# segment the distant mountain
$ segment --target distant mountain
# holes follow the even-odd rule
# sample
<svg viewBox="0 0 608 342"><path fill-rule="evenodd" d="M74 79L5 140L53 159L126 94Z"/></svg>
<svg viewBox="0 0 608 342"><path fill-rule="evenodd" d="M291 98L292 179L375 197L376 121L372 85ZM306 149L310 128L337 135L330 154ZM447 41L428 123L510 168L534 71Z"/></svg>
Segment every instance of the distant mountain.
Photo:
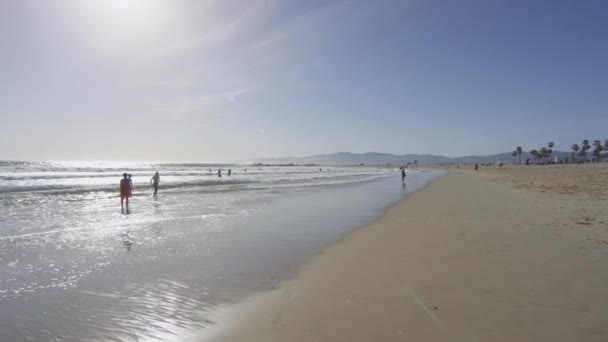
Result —
<svg viewBox="0 0 608 342"><path fill-rule="evenodd" d="M265 158L254 161L255 163L272 164L297 164L342 165L383 165L387 164L398 165L412 163L417 160L419 164L461 164L484 163L491 163L500 162L511 163L513 159L511 152L484 156L476 156L448 157L439 155L425 154L412 154L398 155L374 152L360 153L338 152L340 153L316 155L305 157ZM569 152L554 151L553 156L562 159L566 156L570 156ZM521 156L522 164L527 159L533 159L533 156L527 152L523 152Z"/></svg>
<svg viewBox="0 0 608 342"><path fill-rule="evenodd" d="M306 157L296 157L278 158L262 159L258 161L267 164L287 164L291 163L298 164L342 165L350 165L369 164L374 165L391 163L392 164L400 164L410 162L416 160L420 163L430 164L448 162L449 158L443 156L431 155L421 155L411 154L399 156L391 154L372 152L358 154L345 152L338 153L318 155Z"/></svg>

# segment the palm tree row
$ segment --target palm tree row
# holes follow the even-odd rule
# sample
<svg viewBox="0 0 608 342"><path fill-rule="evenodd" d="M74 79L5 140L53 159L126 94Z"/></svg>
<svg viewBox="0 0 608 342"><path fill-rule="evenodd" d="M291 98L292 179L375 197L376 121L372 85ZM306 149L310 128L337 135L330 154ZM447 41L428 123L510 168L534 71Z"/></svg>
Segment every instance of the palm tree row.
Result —
<svg viewBox="0 0 608 342"><path fill-rule="evenodd" d="M573 144L571 147L572 151L572 162L576 162L576 157L583 157L582 162L587 161L587 151L591 150L592 162L594 160L598 162L601 161L602 155L602 151L608 151L608 139L606 139L602 145L601 140L597 140L593 141L592 145L590 145L588 140L583 140L581 147L577 144ZM593 150L590 149L593 145Z"/></svg>
<svg viewBox="0 0 608 342"><path fill-rule="evenodd" d="M554 143L553 142L549 142L546 147L544 146L537 150L533 148L530 152L533 156L536 159L542 162L547 162L551 160L551 156L553 152Z"/></svg>
<svg viewBox="0 0 608 342"><path fill-rule="evenodd" d="M594 140L592 144L586 138L579 147L578 143L571 146L572 151L570 161L567 156L565 162L576 163L578 156L582 158L577 162L584 162L588 160L587 156L590 150L592 161L598 162L602 160L602 157L608 157L608 139L605 140L603 144L600 140ZM540 148L530 150L530 154L539 162L542 163L550 162L553 151L554 143L550 141L547 145ZM517 146L512 153L514 165L517 157L519 157L519 164L521 164L521 157L523 150L521 146ZM606 153L602 152L606 151Z"/></svg>

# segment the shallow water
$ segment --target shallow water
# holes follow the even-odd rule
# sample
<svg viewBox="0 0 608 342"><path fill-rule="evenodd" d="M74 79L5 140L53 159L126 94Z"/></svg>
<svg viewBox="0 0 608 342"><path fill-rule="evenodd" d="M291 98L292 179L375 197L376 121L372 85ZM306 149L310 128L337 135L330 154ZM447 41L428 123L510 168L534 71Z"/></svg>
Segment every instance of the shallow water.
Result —
<svg viewBox="0 0 608 342"><path fill-rule="evenodd" d="M0 340L58 340L69 341L102 340L140 341L151 340L180 340L189 333L213 324L210 313L218 304L234 302L255 291L269 289L288 277L308 258L321 248L339 239L351 230L378 217L383 210L440 175L436 172L410 172L404 189L398 171L354 168L270 167L248 168L246 175L243 166L218 166L233 169L234 173L229 179L208 174L208 165L68 165L4 166L0 175L0 264ZM128 215L122 215L115 191L121 166L133 174L136 192ZM161 171L161 187L158 201L153 201L145 184L154 169Z"/></svg>

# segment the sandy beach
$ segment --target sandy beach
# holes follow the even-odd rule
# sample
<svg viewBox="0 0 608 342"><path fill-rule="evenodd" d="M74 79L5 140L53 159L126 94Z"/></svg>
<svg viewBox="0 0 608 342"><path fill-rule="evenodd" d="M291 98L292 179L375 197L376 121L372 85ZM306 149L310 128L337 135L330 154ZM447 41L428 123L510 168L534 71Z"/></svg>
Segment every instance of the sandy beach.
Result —
<svg viewBox="0 0 608 342"><path fill-rule="evenodd" d="M282 283L277 289L254 296L242 304L222 310L223 324L211 330L204 340L224 341L608 341L608 273L606 269L608 254L607 167L590 165L540 167L508 166L503 168L483 167L477 173L469 167L455 170L388 210L380 220L356 231L312 259L292 280Z"/></svg>

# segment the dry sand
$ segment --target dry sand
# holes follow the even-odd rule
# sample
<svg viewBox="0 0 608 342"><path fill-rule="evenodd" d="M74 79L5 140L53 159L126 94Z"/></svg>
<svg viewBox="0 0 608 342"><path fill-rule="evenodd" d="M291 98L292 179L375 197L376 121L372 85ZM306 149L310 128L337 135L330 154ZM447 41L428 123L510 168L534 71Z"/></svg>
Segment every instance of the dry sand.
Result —
<svg viewBox="0 0 608 342"><path fill-rule="evenodd" d="M208 337L215 341L548 341L608 341L608 217L607 186L608 166L571 166L483 168L478 172L466 169L455 170L392 208L378 221L355 232L311 260L295 278L281 285L278 289L255 296L243 304L224 310L226 324L217 327Z"/></svg>

